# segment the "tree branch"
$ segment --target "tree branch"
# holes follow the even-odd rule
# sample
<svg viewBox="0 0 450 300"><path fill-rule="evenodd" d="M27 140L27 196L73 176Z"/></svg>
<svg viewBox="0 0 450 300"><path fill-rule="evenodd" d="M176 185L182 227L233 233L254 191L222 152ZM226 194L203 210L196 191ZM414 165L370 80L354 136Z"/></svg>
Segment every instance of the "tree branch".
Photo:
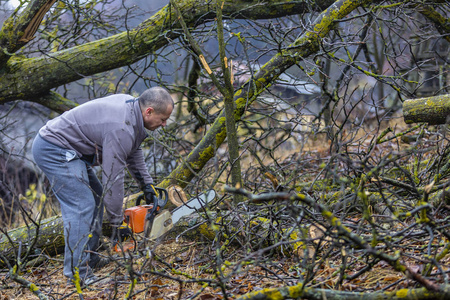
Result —
<svg viewBox="0 0 450 300"><path fill-rule="evenodd" d="M366 3L366 0L360 0L350 1L338 0L332 5L318 16L311 26L312 30L306 32L302 35L292 44L269 60L256 74L238 89L235 91L234 100L236 107L234 114L236 120L239 120L245 111L246 107L252 103L257 97L261 93L268 87L283 73L290 67L304 58L317 52L319 48L319 41L322 37L326 36L334 25L335 21L344 17L360 6ZM226 137L225 112L222 111L204 137L187 157L185 161L179 164L177 168L159 185L162 187L168 187L173 182L183 187L194 177L195 173L200 171L204 166L215 154L216 149L222 144Z"/></svg>
<svg viewBox="0 0 450 300"><path fill-rule="evenodd" d="M450 42L450 19L442 15L438 12L432 7L428 5L420 5L419 8L419 12L421 13L431 21L435 26L438 32L443 35L445 39L449 42Z"/></svg>
<svg viewBox="0 0 450 300"><path fill-rule="evenodd" d="M51 53L35 58L21 58L14 56L10 57L3 69L5 72L0 73L0 104L16 100L31 100L37 96L48 93L51 89L80 79L84 77L131 64L138 61L149 54L161 48L180 36L180 25L174 11L165 6L157 13L142 23L135 29L71 48ZM229 1L225 2L223 9L224 14L236 19L242 18L253 19L265 19L308 12L310 8L308 1L301 1L283 0L275 2L265 2L241 0ZM177 2L177 6L183 11L183 18L189 28L209 20L216 15L201 0L185 0ZM326 0L319 3L318 7L323 8L329 6L333 1ZM11 30L12 20L8 26L2 28L3 36ZM10 49L15 52L16 47Z"/></svg>
<svg viewBox="0 0 450 300"><path fill-rule="evenodd" d="M11 55L32 40L37 30L45 15L51 7L57 0L35 0L30 2L23 12L19 15L13 14L5 21L0 32L0 47L3 49L0 52L0 69L2 68Z"/></svg>
<svg viewBox="0 0 450 300"><path fill-rule="evenodd" d="M442 292L437 292L429 291L425 288L409 289L403 289L391 292L372 292L368 293L341 291L326 289L319 289L307 287L304 287L302 283L294 286L289 286L277 288L269 288L251 292L236 299L237 300L266 300L297 299L320 300L324 299L333 300L378 300L382 299L391 300L395 300L399 299L406 300L422 300L431 299L435 300L446 299L450 298L450 286L446 285L442 290Z"/></svg>

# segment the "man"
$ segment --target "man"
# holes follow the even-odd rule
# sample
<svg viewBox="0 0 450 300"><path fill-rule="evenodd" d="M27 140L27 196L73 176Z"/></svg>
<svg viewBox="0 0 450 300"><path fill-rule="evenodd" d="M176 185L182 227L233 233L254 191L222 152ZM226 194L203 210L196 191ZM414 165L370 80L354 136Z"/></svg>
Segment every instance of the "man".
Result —
<svg viewBox="0 0 450 300"><path fill-rule="evenodd" d="M138 99L126 94L114 95L87 102L69 111L50 121L40 130L33 143L33 154L35 161L49 180L53 191L60 203L64 226L65 243L64 274L71 282L79 276L82 284L89 284L97 280L92 270L100 259L93 251L97 249L101 232L104 205L114 232L120 227L124 219L122 210L124 194L124 168L128 169L139 184L147 199L155 194L152 179L145 165L143 153L140 145L147 135L145 129L152 131L165 125L174 108L173 99L165 89L158 87L147 89ZM98 163L102 166L102 185L91 167L91 166Z"/></svg>

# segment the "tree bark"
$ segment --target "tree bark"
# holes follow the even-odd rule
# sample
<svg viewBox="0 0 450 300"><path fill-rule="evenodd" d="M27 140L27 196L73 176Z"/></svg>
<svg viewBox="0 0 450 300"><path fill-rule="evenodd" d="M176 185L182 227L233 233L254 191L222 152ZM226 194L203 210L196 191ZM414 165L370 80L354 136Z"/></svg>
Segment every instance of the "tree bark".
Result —
<svg viewBox="0 0 450 300"><path fill-rule="evenodd" d="M37 238L35 249L41 253L45 253L51 256L59 253L63 253L64 246L63 223L61 216L55 216L42 221L39 227L38 236L36 236L36 227L33 225L16 228L7 232L8 238L4 233L0 237L0 253L8 259L11 260L17 257L18 255L19 243L23 244L21 248L25 249L33 243L33 239ZM0 260L0 265L4 265L6 263Z"/></svg>
<svg viewBox="0 0 450 300"><path fill-rule="evenodd" d="M450 115L450 94L449 94L417 99L411 99L404 101L403 106L403 114L405 123L409 124L412 123L419 123L424 122L433 125L446 124Z"/></svg>
<svg viewBox="0 0 450 300"><path fill-rule="evenodd" d="M227 138L231 171L231 181L232 185L238 188L242 186L241 161L240 163L239 145L236 125L236 121L234 117L235 104L233 100L234 92L234 88L232 82L232 74L230 70L233 66L232 65L228 66L228 61L226 55L223 28L222 10L219 1L216 5L217 15L217 32L219 47L219 52L222 68L224 74L225 88L223 94L223 98L225 110ZM240 202L242 199L241 195L235 194L233 196L235 203Z"/></svg>

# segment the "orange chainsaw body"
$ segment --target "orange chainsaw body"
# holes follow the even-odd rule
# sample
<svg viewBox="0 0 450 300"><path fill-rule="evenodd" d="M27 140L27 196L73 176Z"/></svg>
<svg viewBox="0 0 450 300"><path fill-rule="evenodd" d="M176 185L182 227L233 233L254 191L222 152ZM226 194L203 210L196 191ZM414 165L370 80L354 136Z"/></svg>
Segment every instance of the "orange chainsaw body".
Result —
<svg viewBox="0 0 450 300"><path fill-rule="evenodd" d="M153 205L139 205L126 209L125 212L125 218L126 222L131 229L134 233L140 233L144 231L147 212L153 208Z"/></svg>

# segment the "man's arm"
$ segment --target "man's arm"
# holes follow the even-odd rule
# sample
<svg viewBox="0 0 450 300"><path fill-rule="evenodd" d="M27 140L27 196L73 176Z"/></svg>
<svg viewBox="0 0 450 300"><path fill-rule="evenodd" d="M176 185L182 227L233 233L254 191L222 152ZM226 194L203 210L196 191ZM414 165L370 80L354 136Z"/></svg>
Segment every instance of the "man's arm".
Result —
<svg viewBox="0 0 450 300"><path fill-rule="evenodd" d="M104 205L108 215L111 224L121 224L123 220L123 209L124 187L124 172L126 165L128 156L131 150L131 138L126 135L122 135L120 130L118 131L111 131L104 137L103 146L102 179L104 191Z"/></svg>
<svg viewBox="0 0 450 300"><path fill-rule="evenodd" d="M128 168L132 175L138 183L140 188L143 189L144 186L148 184L154 184L152 177L151 177L145 164L143 150L139 147L135 152L130 155L127 161L128 164Z"/></svg>

